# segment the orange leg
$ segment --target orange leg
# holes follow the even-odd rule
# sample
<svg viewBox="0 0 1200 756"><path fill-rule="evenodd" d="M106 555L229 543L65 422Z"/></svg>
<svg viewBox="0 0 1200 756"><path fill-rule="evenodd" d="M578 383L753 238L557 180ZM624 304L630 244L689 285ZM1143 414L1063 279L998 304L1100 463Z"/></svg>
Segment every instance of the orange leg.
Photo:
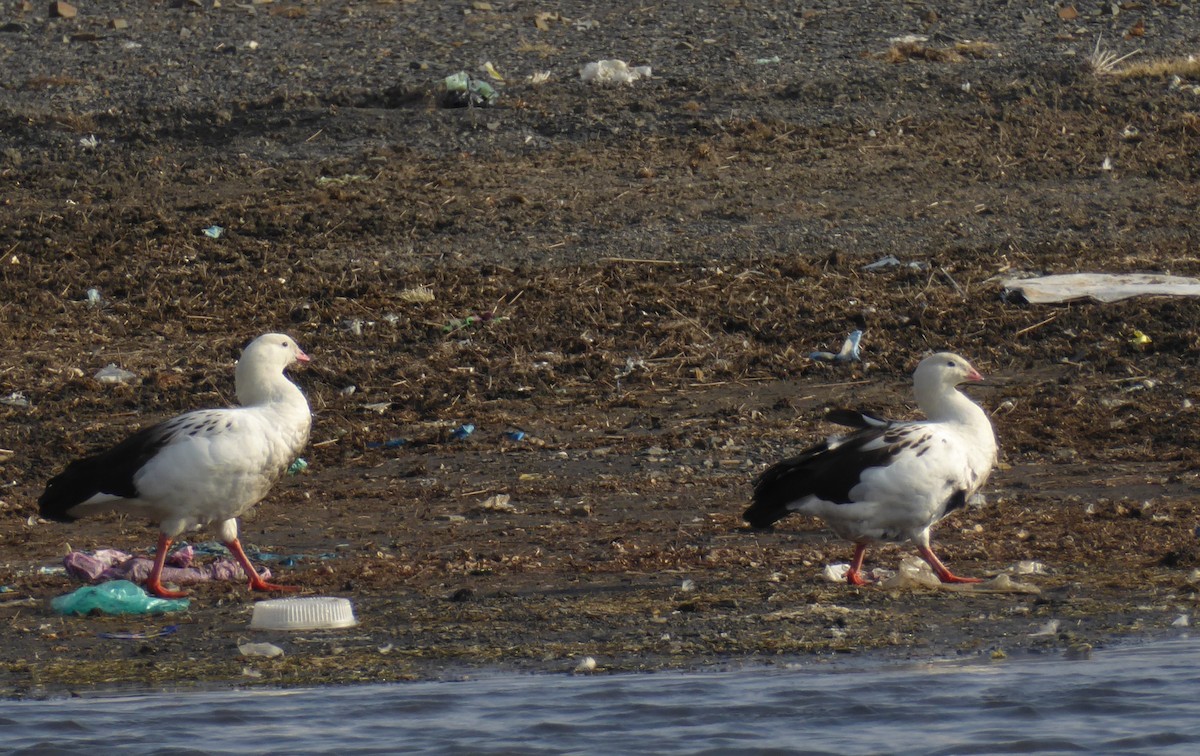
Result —
<svg viewBox="0 0 1200 756"><path fill-rule="evenodd" d="M946 583L977 583L982 582L982 578L960 577L953 574L936 556L928 546L918 546L918 550L920 555L932 568L941 582Z"/></svg>
<svg viewBox="0 0 1200 756"><path fill-rule="evenodd" d="M249 586L251 590L260 591L291 591L300 590L295 586L284 586L268 583L261 578L244 551L238 539L235 538L225 543L249 578Z"/></svg>
<svg viewBox="0 0 1200 756"><path fill-rule="evenodd" d="M146 589L152 594L162 598L171 599L182 598L188 595L186 592L172 591L165 589L161 583L161 575L172 539L164 533L160 533L154 564L151 572L145 584Z"/></svg>
<svg viewBox="0 0 1200 756"><path fill-rule="evenodd" d="M867 547L867 543L857 543L850 567L846 575L846 579L848 584L859 586L865 585L867 582L861 575L861 569Z"/></svg>

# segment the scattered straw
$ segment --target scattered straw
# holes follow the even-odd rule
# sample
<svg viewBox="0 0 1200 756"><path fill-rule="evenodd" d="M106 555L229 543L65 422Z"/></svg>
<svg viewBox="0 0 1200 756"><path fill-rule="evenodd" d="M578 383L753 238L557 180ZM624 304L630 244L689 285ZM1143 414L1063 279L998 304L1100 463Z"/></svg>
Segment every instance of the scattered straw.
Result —
<svg viewBox="0 0 1200 756"><path fill-rule="evenodd" d="M922 60L932 62L959 63L969 58L981 59L986 57L996 48L993 43L978 41L959 41L948 47L937 47L926 44L926 40L920 37L905 37L893 40L893 44L882 57L889 63L900 63L912 60Z"/></svg>
<svg viewBox="0 0 1200 756"><path fill-rule="evenodd" d="M1118 56L1115 52L1105 49L1102 44L1102 37L1098 37L1093 51L1088 58L1088 64L1093 73L1098 76L1105 76L1120 75L1116 67L1121 63L1134 55L1138 54L1140 50L1135 50L1127 54Z"/></svg>
<svg viewBox="0 0 1200 756"><path fill-rule="evenodd" d="M435 298L434 290L430 286L422 284L415 287L408 288L400 292L399 299L404 302L414 304L434 302Z"/></svg>

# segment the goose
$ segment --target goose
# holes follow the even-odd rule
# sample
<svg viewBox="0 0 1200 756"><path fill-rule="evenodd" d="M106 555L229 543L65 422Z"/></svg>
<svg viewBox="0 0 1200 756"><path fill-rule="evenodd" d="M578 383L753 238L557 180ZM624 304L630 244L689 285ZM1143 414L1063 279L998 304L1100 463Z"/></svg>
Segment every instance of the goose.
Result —
<svg viewBox="0 0 1200 756"><path fill-rule="evenodd" d="M140 430L107 450L71 462L64 470L50 479L38 501L41 518L65 523L106 511L115 511L145 518L158 525L160 532L154 564L145 584L150 593L165 598L178 598L188 594L166 589L160 581L170 543L183 533L215 525L218 535L247 574L250 590L283 591L296 588L268 583L256 571L239 542L237 518L261 500L306 444L311 426L311 411L302 391L283 373L293 363L311 361L290 336L269 332L246 345L235 368L235 384L239 407L191 411Z"/></svg>
<svg viewBox="0 0 1200 756"><path fill-rule="evenodd" d="M914 372L914 392L926 421L891 421L853 410L833 410L829 420L856 429L847 435L822 442L765 470L754 482L753 501L742 517L754 528L766 528L792 512L817 516L837 535L856 544L846 580L853 585L865 585L861 570L868 545L880 542L911 542L943 583L981 582L976 578L956 576L939 560L930 547L931 526L965 504L984 485L997 459L997 441L986 412L957 388L961 383L983 381L981 374L962 357L945 351L924 358Z"/></svg>

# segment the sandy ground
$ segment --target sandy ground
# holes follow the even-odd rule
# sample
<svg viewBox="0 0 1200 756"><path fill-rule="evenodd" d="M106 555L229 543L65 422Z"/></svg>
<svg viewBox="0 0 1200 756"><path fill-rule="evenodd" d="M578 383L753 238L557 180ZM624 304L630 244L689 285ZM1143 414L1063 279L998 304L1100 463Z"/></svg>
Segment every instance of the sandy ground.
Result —
<svg viewBox="0 0 1200 756"><path fill-rule="evenodd" d="M0 693L20 696L100 685L303 684L440 677L482 668L567 672L588 655L605 671L824 660L846 653L919 658L1086 652L1087 646L1172 633L1195 609L1198 307L1190 298L1033 306L1002 296L1006 276L1076 271L1200 273L1195 234L1200 77L1184 65L1139 76L1098 75L1087 59L1096 48L1146 61L1187 52L1200 27L1192 5L1163 2L1112 7L966 2L862 8L707 0L597 9L592 3L294 2L77 3L76 18L48 18L43 4L0 7L0 535ZM291 561L270 563L279 581L352 600L361 623L350 631L281 635L248 630L254 596L237 584L199 584L188 612L163 618L57 617L47 601L78 586L53 568L69 549L147 549L156 535L146 524L112 517L65 526L37 520L35 501L47 479L71 459L182 410L231 402L233 359L253 336L272 329L292 332L315 361L295 374L316 412L307 473L286 478L242 525L246 543ZM753 477L769 463L835 431L820 420L828 406L869 407L894 417L914 417L909 373L930 349L962 352L994 383L972 393L992 414L1003 451L984 505L956 515L934 531L935 549L958 573L1013 576L1039 592L970 593L829 583L824 566L848 560L850 547L801 517L757 533L740 523ZM503 76L495 108L441 108L442 77L488 63ZM653 67L652 79L602 88L579 81L579 67L605 57ZM837 366L808 359L863 328L864 362ZM243 658L238 643L265 640L283 647L282 659ZM895 569L911 548L872 550L868 566ZM125 385L100 384L93 375L111 362L137 376ZM178 626L164 637L113 641L97 633L153 631ZM450 436L464 422L477 428L466 440ZM864 269L889 254L899 265ZM484 506L499 493L511 508Z"/></svg>

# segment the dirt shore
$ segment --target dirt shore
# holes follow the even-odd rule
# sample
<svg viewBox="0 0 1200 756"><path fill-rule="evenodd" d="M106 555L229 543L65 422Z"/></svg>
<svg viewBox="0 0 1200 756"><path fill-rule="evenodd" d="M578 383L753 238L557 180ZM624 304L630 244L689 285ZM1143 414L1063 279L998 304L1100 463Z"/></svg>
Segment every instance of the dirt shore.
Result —
<svg viewBox="0 0 1200 756"><path fill-rule="evenodd" d="M483 668L567 672L588 655L609 672L829 659L848 652L902 658L1058 653L1174 632L1194 612L1200 563L1196 525L1200 305L1188 298L1030 306L1003 296L1002 278L1025 273L1158 271L1197 276L1200 74L1182 64L1137 76L1105 75L1087 61L1096 49L1148 61L1192 51L1200 23L1192 4L936 3L867 8L706 0L599 9L593 3L466 2L80 3L75 18L48 18L45 3L0 6L0 500L0 695L27 696L107 685L296 685L445 677ZM315 410L307 473L287 477L243 524L244 542L289 561L270 563L278 581L353 600L360 624L351 630L289 635L248 630L254 596L239 584L197 584L188 612L156 618L57 617L47 601L79 586L53 569L69 549L147 549L155 530L115 516L66 526L37 520L35 502L47 479L69 460L179 411L231 402L233 360L248 340L271 329L291 332L315 361L294 374ZM1037 593L853 588L824 579L824 566L848 560L850 547L801 517L757 533L740 523L754 475L771 462L837 430L820 420L836 404L913 417L910 372L930 349L959 351L991 379L972 394L992 413L1002 452L984 504L941 523L933 545L957 573L1014 576ZM442 78L492 63L495 108L442 108ZM580 81L579 68L604 57L653 67L651 79L605 88ZM833 364L809 359L863 329L863 363ZM240 641L273 641L286 652L276 660L240 655ZM868 565L895 569L910 548L871 550ZM93 377L110 362L136 375L114 386ZM157 631L170 624L175 633L127 641L97 633Z"/></svg>

